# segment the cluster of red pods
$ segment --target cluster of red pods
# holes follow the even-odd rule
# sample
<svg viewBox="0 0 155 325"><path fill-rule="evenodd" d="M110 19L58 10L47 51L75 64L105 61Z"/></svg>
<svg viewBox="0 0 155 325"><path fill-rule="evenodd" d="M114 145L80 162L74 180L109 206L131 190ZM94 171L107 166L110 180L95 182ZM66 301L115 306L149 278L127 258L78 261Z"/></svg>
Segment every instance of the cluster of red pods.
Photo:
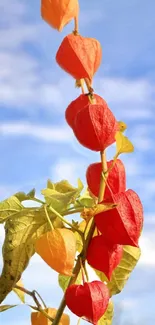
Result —
<svg viewBox="0 0 155 325"><path fill-rule="evenodd" d="M116 207L110 210L95 215L95 223L98 230L98 235L92 238L89 245L87 253L87 262L94 268L104 273L110 281L113 272L120 262L123 254L123 245L128 245L138 247L138 242L142 228L143 222L143 208L140 200L137 194L131 189L126 190L126 178L125 169L122 161L118 159L108 174L104 197L102 203L115 203ZM72 129L78 141L87 148L94 151L103 151L109 146L115 142L115 135L118 130L118 124L116 119L105 100L96 94L93 94L93 102L88 94L83 94L70 103L66 110L65 115L67 122ZM62 42L56 56L57 63L66 71L72 75L75 79L87 78L91 85L92 77L100 65L101 57L101 46L97 40L85 38L79 35L69 34ZM96 324L107 308L109 300L109 293L106 285L98 280L80 285L73 285L68 288L65 296L67 305L73 313L88 320L91 323ZM102 168L101 162L92 164L87 168L86 177L89 190L94 196L98 197ZM114 161L109 161L107 165L108 170Z"/></svg>

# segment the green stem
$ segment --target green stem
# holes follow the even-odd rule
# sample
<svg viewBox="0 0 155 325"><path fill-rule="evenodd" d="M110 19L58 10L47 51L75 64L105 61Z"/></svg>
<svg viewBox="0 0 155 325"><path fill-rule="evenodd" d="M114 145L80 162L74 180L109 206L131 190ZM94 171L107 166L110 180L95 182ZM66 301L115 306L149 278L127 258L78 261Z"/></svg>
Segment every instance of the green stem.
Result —
<svg viewBox="0 0 155 325"><path fill-rule="evenodd" d="M48 214L46 205L44 205L44 208L47 220L49 224L52 231L53 231L54 227L53 227L52 223Z"/></svg>
<svg viewBox="0 0 155 325"><path fill-rule="evenodd" d="M40 295L36 290L30 291L25 288L18 285L16 285L13 287L23 292L31 297L32 297L32 298L34 301L37 307L35 308L34 309L40 312L46 316L46 318L47 318L52 322L53 322L53 318L52 318L46 313L44 309L42 309L42 307L37 298L36 296L37 294L42 303L45 309L47 308L47 307L44 301Z"/></svg>
<svg viewBox="0 0 155 325"><path fill-rule="evenodd" d="M73 225L59 214L55 209L50 206L49 207L50 211L54 213L53 214L57 216L62 222L67 224L70 228L75 230L76 231L82 236L83 236L83 233L80 231L75 227L73 226L75 225Z"/></svg>
<svg viewBox="0 0 155 325"><path fill-rule="evenodd" d="M34 295L37 295L41 301L45 309L47 308L47 307L44 301L40 295L36 290L33 290Z"/></svg>
<svg viewBox="0 0 155 325"><path fill-rule="evenodd" d="M41 204L45 204L45 202L37 198L32 198L31 200L35 202L37 202Z"/></svg>
<svg viewBox="0 0 155 325"><path fill-rule="evenodd" d="M76 209L74 208L67 210L66 210L62 213L62 217L63 216L69 215L77 213L82 212L84 208L82 207L80 207Z"/></svg>

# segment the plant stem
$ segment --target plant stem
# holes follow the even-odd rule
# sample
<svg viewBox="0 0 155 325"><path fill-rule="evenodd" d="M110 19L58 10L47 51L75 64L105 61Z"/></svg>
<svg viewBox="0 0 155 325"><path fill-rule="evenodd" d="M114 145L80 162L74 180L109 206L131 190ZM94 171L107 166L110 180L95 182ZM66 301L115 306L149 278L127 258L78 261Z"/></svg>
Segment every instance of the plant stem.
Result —
<svg viewBox="0 0 155 325"><path fill-rule="evenodd" d="M85 94L84 83L84 79L80 79L81 87L82 94Z"/></svg>
<svg viewBox="0 0 155 325"><path fill-rule="evenodd" d="M46 205L44 205L44 208L47 220L50 226L51 230L55 229L54 228L51 221L47 211Z"/></svg>
<svg viewBox="0 0 155 325"><path fill-rule="evenodd" d="M88 235L86 239L85 246L83 249L82 253L79 255L75 266L73 272L74 275L71 278L69 282L68 287L74 283L76 282L76 280L81 268L81 256L83 261L84 262L86 258L87 249L90 241L93 235L95 228L95 222L93 217L92 222ZM52 325L58 325L61 317L63 313L66 306L65 297L65 295L64 295L61 302L59 307L55 318L53 322L52 321ZM102 202L104 195L105 188L105 184L103 176L101 175L100 187L98 201L99 203ZM102 171L105 175L106 170L107 172L107 167L106 156L105 152L101 152Z"/></svg>
<svg viewBox="0 0 155 325"><path fill-rule="evenodd" d="M32 298L34 301L37 307L36 310L37 310L46 316L46 318L47 318L52 322L53 322L53 318L50 317L42 307L37 298L36 296L37 294L42 303L45 309L47 308L47 307L44 301L40 295L36 290L30 291L25 288L18 285L15 285L15 287L13 287L23 292L31 297L32 297Z"/></svg>
<svg viewBox="0 0 155 325"><path fill-rule="evenodd" d="M41 204L45 204L45 202L39 199L34 197L34 198L31 199L32 201L37 202Z"/></svg>
<svg viewBox="0 0 155 325"><path fill-rule="evenodd" d="M93 97L93 92L94 92L93 88L91 86L90 82L88 78L84 78L84 80L86 84L89 94L91 94Z"/></svg>
<svg viewBox="0 0 155 325"><path fill-rule="evenodd" d="M79 33L79 28L78 24L79 26L78 19L78 13L77 15L74 19L74 32L73 30L74 35L78 35Z"/></svg>
<svg viewBox="0 0 155 325"><path fill-rule="evenodd" d="M103 200L104 194L106 184L103 174L106 175L107 171L107 166L106 155L105 151L104 151L100 153L101 156L102 170L100 184L100 188L99 192L98 201L100 204Z"/></svg>
<svg viewBox="0 0 155 325"><path fill-rule="evenodd" d="M36 290L33 290L34 295L38 295L39 298L44 306L44 308L48 308L47 307L44 301L40 295Z"/></svg>
<svg viewBox="0 0 155 325"><path fill-rule="evenodd" d="M52 321L52 325L58 325L64 310L66 306L65 297L65 295L64 295L61 302L55 318L53 322ZM73 273L74 274L70 279L68 286L68 287L74 283L75 283L78 275L80 271L81 266L80 264L80 260L81 258L79 254L78 259L74 268Z"/></svg>
<svg viewBox="0 0 155 325"><path fill-rule="evenodd" d="M77 213L82 212L84 208L82 207L80 207L76 209L74 208L73 208L69 210L64 211L62 214L62 216L65 216Z"/></svg>
<svg viewBox="0 0 155 325"><path fill-rule="evenodd" d="M54 214L63 222L67 224L70 228L75 230L76 231L82 236L83 236L83 233L82 232L77 229L79 228L77 228L72 224L64 218L54 209L50 206L49 207L50 211L54 213L52 214Z"/></svg>

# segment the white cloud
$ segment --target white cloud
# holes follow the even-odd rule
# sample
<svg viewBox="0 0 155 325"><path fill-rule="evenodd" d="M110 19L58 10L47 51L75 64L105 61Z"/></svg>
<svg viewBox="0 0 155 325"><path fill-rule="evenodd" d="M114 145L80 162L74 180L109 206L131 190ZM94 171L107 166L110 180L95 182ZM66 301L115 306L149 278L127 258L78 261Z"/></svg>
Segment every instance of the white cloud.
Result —
<svg viewBox="0 0 155 325"><path fill-rule="evenodd" d="M81 172L80 168L82 165L82 170L84 170L84 162L79 160L77 161L70 159L71 160L65 159L67 160L58 160L54 166L52 166L51 171L51 179L54 181L58 181L63 179L67 179L70 183L76 186L77 186L77 178L80 177L81 177Z"/></svg>
<svg viewBox="0 0 155 325"><path fill-rule="evenodd" d="M106 100L113 111L117 114L121 116L121 118L130 119L128 120L151 118L152 114L150 107L152 103L153 99L154 86L147 80L143 79L131 80L126 78L110 77L105 77L104 79L100 78L96 79L95 84L96 82L96 89Z"/></svg>
<svg viewBox="0 0 155 325"><path fill-rule="evenodd" d="M72 133L70 129L65 126L46 126L34 124L26 122L22 121L24 122L13 122L1 123L0 126L0 134L4 136L28 136L47 142L54 142L67 143L71 141L72 137Z"/></svg>
<svg viewBox="0 0 155 325"><path fill-rule="evenodd" d="M144 266L155 267L155 241L154 232L152 231L148 232L146 232L141 236L139 246L140 244L141 252L141 257L138 265Z"/></svg>

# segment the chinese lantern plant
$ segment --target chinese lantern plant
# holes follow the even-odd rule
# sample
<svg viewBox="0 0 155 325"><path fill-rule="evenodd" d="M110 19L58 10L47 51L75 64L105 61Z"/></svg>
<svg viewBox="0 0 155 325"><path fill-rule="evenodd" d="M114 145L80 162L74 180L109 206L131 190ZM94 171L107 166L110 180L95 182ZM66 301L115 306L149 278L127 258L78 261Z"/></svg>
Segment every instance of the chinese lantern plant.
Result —
<svg viewBox="0 0 155 325"><path fill-rule="evenodd" d="M57 229L50 230L52 231L46 233L42 236L36 241L35 246L36 251L49 266L53 269L61 274L68 275L72 276L72 271L73 269L76 251L76 242L75 237L71 230L62 228L62 229L57 228Z"/></svg>
<svg viewBox="0 0 155 325"><path fill-rule="evenodd" d="M113 167L108 174L105 191L104 196L104 200L111 198L112 194L117 194L121 192L125 192L126 188L126 177L125 168L123 162L119 159L117 159ZM86 172L86 176L87 182L89 189L92 193L94 195L97 197L99 192L100 182L102 170L102 165L99 161L99 163L90 164ZM113 161L112 159L111 161L107 162L107 168L110 169L112 165Z"/></svg>
<svg viewBox="0 0 155 325"><path fill-rule="evenodd" d="M95 325L111 325L113 316L113 304L109 298L121 291L140 257L139 238L142 230L143 222L143 208L138 194L131 189L127 190L125 167L119 158L120 154L133 152L134 148L130 141L123 133L127 127L124 122L118 122L107 102L100 96L94 93L92 86L93 78L101 63L102 57L102 48L98 40L80 35L78 29L78 16L79 6L77 0L41 0L41 14L44 20L54 28L61 31L65 25L74 19L75 26L74 31L66 36L62 41L56 55L56 61L61 68L72 76L76 81L76 85L81 88L82 94L68 105L65 114L66 120L80 144L93 151L100 152L100 161L89 165L86 172L87 188L83 194L83 183L78 179L78 188L74 187L66 180L55 183L48 180L46 189L42 190L43 200L37 198L33 189L27 194L23 192L16 193L0 203L0 223L5 223L5 238L3 246L3 265L0 280L0 304L12 290L16 293L23 303L25 303L25 294L29 295L35 305L29 305L36 311L31 314L31 325L70 325L69 315L63 314L66 304L72 313ZM64 292L64 296L57 310L53 308L47 308L45 302L35 289L31 291L25 288L20 280L23 273L36 251L43 261L59 274L59 283ZM112 145L116 145L116 154L110 161L106 161L106 149ZM98 280L89 281L90 274L87 263L92 267L98 276ZM66 217L78 213L84 219L82 223L76 220L69 221ZM1 312L16 306L0 305ZM25 207L22 203L27 200L31 200L31 207ZM32 201L39 203L40 207L32 206ZM51 289L51 297L55 297ZM81 273L83 277L81 284Z"/></svg>
<svg viewBox="0 0 155 325"><path fill-rule="evenodd" d="M74 18L78 16L79 7L78 0L41 0L41 14L43 19L51 26L59 31L62 31L63 27L67 24Z"/></svg>
<svg viewBox="0 0 155 325"><path fill-rule="evenodd" d="M87 78L91 81L95 73L98 69L101 63L102 55L102 51L100 43L96 39L83 37L83 36L73 33L66 36L63 40L56 54L56 60L60 67L68 73L75 79Z"/></svg>
<svg viewBox="0 0 155 325"><path fill-rule="evenodd" d="M70 103L66 110L65 114L66 120L69 125L73 130L75 126L76 114L80 111L86 106L90 104L90 98L89 94L81 94L81 95ZM104 106L108 106L106 102L103 98L96 94L94 94L93 97L93 103L96 104L103 104Z"/></svg>
<svg viewBox="0 0 155 325"><path fill-rule="evenodd" d="M110 242L106 241L102 235L98 235L91 239L87 252L87 260L90 265L95 269L103 272L110 281L113 270L117 267L121 260L123 253L123 245L113 244Z"/></svg>
<svg viewBox="0 0 155 325"><path fill-rule="evenodd" d="M91 282L86 282L81 285L74 284L68 287L65 293L65 297L66 303L69 309L75 314L80 317L82 317L89 322L95 325L97 325L99 320L104 314L107 309L109 301L109 291L106 285L100 281L95 281Z"/></svg>

